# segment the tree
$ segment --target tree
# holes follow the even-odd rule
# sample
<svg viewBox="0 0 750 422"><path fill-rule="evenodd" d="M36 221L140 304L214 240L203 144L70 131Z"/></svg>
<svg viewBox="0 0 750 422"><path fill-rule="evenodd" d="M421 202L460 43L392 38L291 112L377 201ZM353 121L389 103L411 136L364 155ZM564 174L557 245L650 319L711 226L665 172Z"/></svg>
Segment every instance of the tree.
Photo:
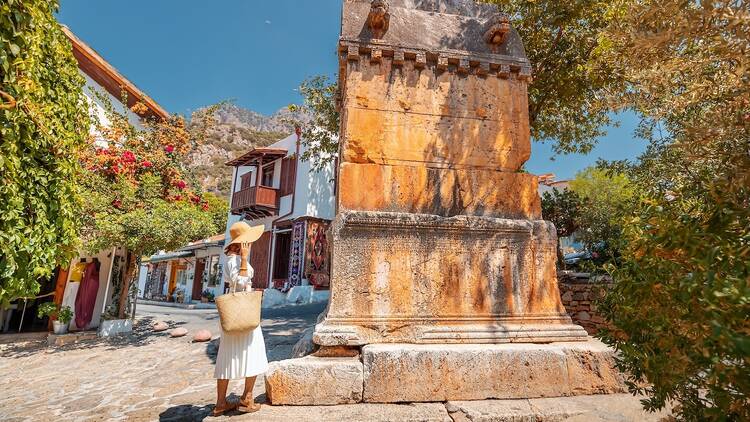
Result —
<svg viewBox="0 0 750 422"><path fill-rule="evenodd" d="M580 196L572 190L566 188L561 190L556 189L543 193L541 202L543 219L550 221L555 225L558 241L557 248L558 262L562 265L564 261L560 243L561 237L568 237L578 230L582 205L582 200Z"/></svg>
<svg viewBox="0 0 750 422"><path fill-rule="evenodd" d="M305 125L298 121L290 122L302 129L302 142L306 148L301 158L306 161L311 161L313 169L317 171L335 159L338 153L338 140L340 120L340 116L336 106L336 96L338 92L337 84L329 82L326 76L316 76L302 82L299 88L299 92L303 97L303 105L290 105L289 110L298 115L310 116L311 120Z"/></svg>
<svg viewBox="0 0 750 422"><path fill-rule="evenodd" d="M588 250L592 252L595 262L599 263L618 257L621 240L621 226L622 218L632 210L632 203L636 195L635 188L624 174L598 167L589 167L579 172L571 182L569 187L582 198L582 206L577 221L580 228L577 236Z"/></svg>
<svg viewBox="0 0 750 422"><path fill-rule="evenodd" d="M643 405L650 410L664 408L668 402L676 402L675 415L684 420L750 420L750 318L750 111L750 4L746 1L701 1L615 1L611 10L615 17L601 42L607 45L606 59L629 84L614 99L620 106L637 110L645 116L640 132L651 140L650 148L637 163L613 163L612 167L624 169L642 197L631 214L623 219L623 245L619 262L607 267L616 282L599 308L613 327L602 332L602 339L617 350L617 365L627 374L630 391L647 395Z"/></svg>
<svg viewBox="0 0 750 422"><path fill-rule="evenodd" d="M214 225L218 230L216 233L224 232L227 224L227 219L229 211L229 205L226 199L210 192L203 192L203 200L207 205L207 212L210 213Z"/></svg>
<svg viewBox="0 0 750 422"><path fill-rule="evenodd" d="M176 249L191 241L215 234L224 230L224 226L218 227L209 202L203 197L199 186L186 164L186 157L198 144L207 130L214 122L211 107L188 126L182 116L173 116L166 120L144 120L145 129L135 128L125 116L116 112L104 96L99 97L105 105L109 125L96 125L102 139L91 143L81 156L87 170L82 182L87 196L82 208L84 225L82 230L84 245L93 252L117 246L125 247L129 252L125 273L124 284L120 290L118 318L124 318L131 285L136 278L141 256L152 254L162 249ZM132 108L144 107L140 102Z"/></svg>
<svg viewBox="0 0 750 422"><path fill-rule="evenodd" d="M603 47L600 42L603 31L607 29L613 17L609 9L610 1L596 0L558 1L554 0L483 0L498 5L501 10L510 16L512 26L518 31L532 66L532 81L528 88L529 102L529 115L532 137L536 142L553 142L553 149L558 153L588 153L604 133L604 127L613 123L609 114L611 110L606 101L607 94L622 87L622 80L619 74L611 71L606 61L599 57Z"/></svg>
<svg viewBox="0 0 750 422"><path fill-rule="evenodd" d="M89 132L88 108L82 93L83 82L70 44L54 18L59 2L50 0L5 0L0 5L0 181L0 304L0 309L16 298L32 296L39 292L38 278L51 276L56 266L67 262L75 251L78 223L76 210L81 206L76 182L79 176L78 150L84 145Z"/></svg>
<svg viewBox="0 0 750 422"><path fill-rule="evenodd" d="M610 2L602 0L557 1L553 0L482 0L495 4L511 17L513 27L519 32L532 67L532 81L529 87L529 115L532 139L539 142L552 142L556 153L588 153L604 133L604 127L613 123L607 95L623 88L622 75L613 71L602 57L607 47L599 42L603 33L614 16L608 6ZM335 106L337 84L322 75L302 82L299 89L304 104L289 106L293 110L302 110L314 117L311 125L303 125L303 134L310 144L304 158L325 157L323 163L332 160L338 150L339 115Z"/></svg>

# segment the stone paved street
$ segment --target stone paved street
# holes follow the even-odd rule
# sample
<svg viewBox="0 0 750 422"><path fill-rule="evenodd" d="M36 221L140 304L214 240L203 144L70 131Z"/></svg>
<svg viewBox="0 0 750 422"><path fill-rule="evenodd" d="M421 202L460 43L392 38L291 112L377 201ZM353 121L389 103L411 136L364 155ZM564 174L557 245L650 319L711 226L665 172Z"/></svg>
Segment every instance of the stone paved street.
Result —
<svg viewBox="0 0 750 422"><path fill-rule="evenodd" d="M208 414L215 399L215 381L212 377L218 341L218 315L216 310L189 310L140 304L134 334L108 340L101 339L55 348L48 348L46 341L0 344L0 421L29 420L41 421L64 420L200 420ZM314 305L271 309L264 312L263 328L269 360L286 359L302 331L313 324L325 305ZM190 333L183 338L170 338L167 332L153 333L149 326L156 319L168 322L171 327L184 326ZM191 343L191 334L204 327L215 334L211 343ZM259 378L255 391L258 396L264 393L263 381ZM234 391L241 391L241 382L235 382L229 386Z"/></svg>
<svg viewBox="0 0 750 422"><path fill-rule="evenodd" d="M108 340L102 339L49 349L44 341L0 344L0 421L94 421L127 420L197 421L214 419L209 416L215 397L215 383L212 374L218 340L214 338L210 343L191 343L190 337L170 338L167 333L153 333L149 327L154 320L165 320L172 327L182 326L193 332L205 328L218 333L218 316L215 310L191 310L144 305L139 307L134 334ZM568 398L413 404L365 404L317 407L283 407L265 406L259 413L247 415L236 413L214 420L295 421L474 421L536 420L534 415L544 415L544 420L599 421L615 420L624 421L658 420L658 416L643 414L636 399L626 395L611 395ZM324 305L297 306L264 311L263 327L270 361L288 358L292 347L304 329L313 325ZM254 391L257 400L265 401L263 380L259 378ZM230 384L230 391L239 392L243 386L239 380Z"/></svg>

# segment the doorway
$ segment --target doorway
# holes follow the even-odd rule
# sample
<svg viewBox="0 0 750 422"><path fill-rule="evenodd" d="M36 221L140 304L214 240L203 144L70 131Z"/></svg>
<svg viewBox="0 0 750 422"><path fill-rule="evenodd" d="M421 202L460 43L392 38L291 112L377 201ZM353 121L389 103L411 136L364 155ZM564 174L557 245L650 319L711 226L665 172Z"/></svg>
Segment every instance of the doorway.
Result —
<svg viewBox="0 0 750 422"><path fill-rule="evenodd" d="M191 295L191 299L201 301L203 279L205 264L205 258L200 258L196 260L194 277L193 282L193 286Z"/></svg>
<svg viewBox="0 0 750 422"><path fill-rule="evenodd" d="M273 283L274 287L280 286L284 286L288 278L291 243L291 231L276 233L274 256L273 263Z"/></svg>

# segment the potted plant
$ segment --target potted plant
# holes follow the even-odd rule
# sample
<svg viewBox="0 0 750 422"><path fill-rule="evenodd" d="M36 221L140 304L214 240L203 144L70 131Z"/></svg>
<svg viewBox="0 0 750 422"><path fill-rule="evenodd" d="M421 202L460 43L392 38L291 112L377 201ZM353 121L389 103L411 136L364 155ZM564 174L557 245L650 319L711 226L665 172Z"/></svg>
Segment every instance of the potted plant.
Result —
<svg viewBox="0 0 750 422"><path fill-rule="evenodd" d="M209 289L206 289L202 292L201 297L201 302L204 303L213 302L215 298L215 295L213 291Z"/></svg>
<svg viewBox="0 0 750 422"><path fill-rule="evenodd" d="M41 318L46 316L51 318L53 321L53 330L54 334L63 334L67 333L69 324L73 316L73 312L69 306L65 306L60 309L54 302L46 302L39 306L37 313L38 317Z"/></svg>

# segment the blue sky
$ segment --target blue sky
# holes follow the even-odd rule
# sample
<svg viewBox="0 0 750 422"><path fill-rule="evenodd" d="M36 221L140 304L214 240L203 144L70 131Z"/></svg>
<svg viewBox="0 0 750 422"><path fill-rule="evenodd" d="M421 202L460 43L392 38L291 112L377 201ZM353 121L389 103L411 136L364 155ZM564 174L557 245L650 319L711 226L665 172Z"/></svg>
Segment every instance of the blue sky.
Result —
<svg viewBox="0 0 750 422"><path fill-rule="evenodd" d="M59 19L129 79L169 111L186 114L200 107L230 98L240 106L268 114L299 100L296 88L304 78L319 74L334 75L337 67L335 51L340 21L340 0L126 0L61 0ZM632 115L621 116L622 126L612 130L588 156L570 155L554 157L549 145L534 143L532 157L525 167L533 173L555 172L560 178L570 178L579 170L595 162L598 157L609 159L635 158L643 149L646 143L633 139L632 133L637 121Z"/></svg>

